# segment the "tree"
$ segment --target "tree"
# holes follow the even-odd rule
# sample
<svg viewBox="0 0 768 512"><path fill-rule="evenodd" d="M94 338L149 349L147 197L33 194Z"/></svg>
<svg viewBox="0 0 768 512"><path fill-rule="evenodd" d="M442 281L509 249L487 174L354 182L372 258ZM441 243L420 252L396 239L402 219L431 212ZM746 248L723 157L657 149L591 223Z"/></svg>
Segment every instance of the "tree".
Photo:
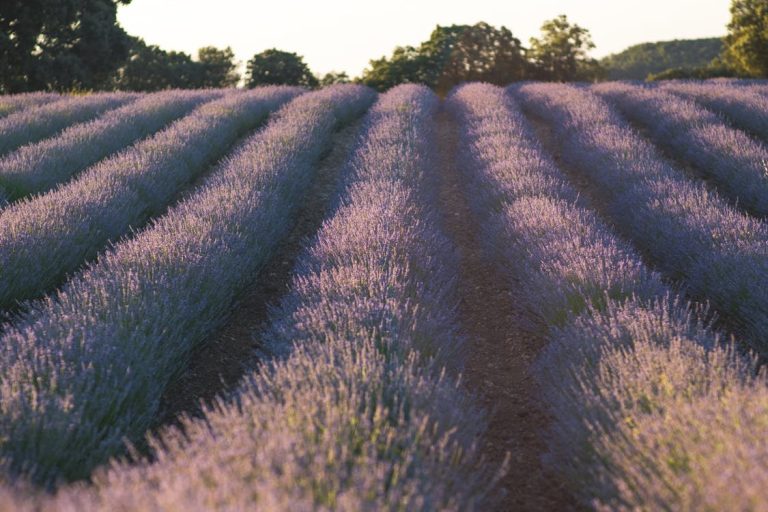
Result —
<svg viewBox="0 0 768 512"><path fill-rule="evenodd" d="M733 69L722 64L716 60L708 65L694 68L671 68L658 73L650 73L645 80L649 81L692 79L701 80L722 77L738 77Z"/></svg>
<svg viewBox="0 0 768 512"><path fill-rule="evenodd" d="M118 71L114 79L114 88L121 90L138 91L155 91L173 88L194 88L198 79L198 71L190 56L186 53L173 51L167 52L154 45L147 45L141 38L135 38L128 59Z"/></svg>
<svg viewBox="0 0 768 512"><path fill-rule="evenodd" d="M525 59L525 49L506 27L497 28L482 22L474 25L437 26L428 39L417 48L409 46L396 48L391 58L372 60L363 75L362 82L379 90L383 90L403 82L421 83L431 87L441 94L445 94L454 86L464 81L479 80L501 85L526 78L529 72L529 66Z"/></svg>
<svg viewBox="0 0 768 512"><path fill-rule="evenodd" d="M600 72L600 68L597 61L588 57L588 52L595 47L588 30L576 24L571 25L564 14L547 21L541 26L542 38L530 38L531 47L529 54L538 70L540 79L559 81L586 80L596 79Z"/></svg>
<svg viewBox="0 0 768 512"><path fill-rule="evenodd" d="M198 87L210 87L214 88L231 87L236 86L240 79L240 75L236 72L237 64L234 59L234 54L231 48L227 47L223 50L210 46L199 48L198 53L197 62L200 75L195 85Z"/></svg>
<svg viewBox="0 0 768 512"><path fill-rule="evenodd" d="M361 82L379 91L383 91L402 83L419 83L431 86L433 81L431 65L428 57L420 53L416 48L409 46L396 47L390 59L383 57L369 61L369 67L363 73Z"/></svg>
<svg viewBox="0 0 768 512"><path fill-rule="evenodd" d="M730 8L731 16L731 21L728 26L728 34L725 39L726 50L723 59L737 71L753 77L768 77L768 0L733 0Z"/></svg>
<svg viewBox="0 0 768 512"><path fill-rule="evenodd" d="M338 72L332 71L325 74L320 80L320 86L327 86L335 84L342 84L351 82L348 76L345 72Z"/></svg>
<svg viewBox="0 0 768 512"><path fill-rule="evenodd" d="M165 51L154 45L147 45L141 38L134 38L129 57L123 65L119 68L112 81L112 87L119 90L142 91L155 91L173 88L187 89L217 87L234 87L239 80L239 75L235 72L236 66L231 48L220 49L210 46L198 49L198 60L193 60L189 54L183 52Z"/></svg>
<svg viewBox="0 0 768 512"><path fill-rule="evenodd" d="M294 53L273 49L269 49L254 56L247 64L246 83L251 88L262 85L295 85L313 87L319 86L319 82L304 62L302 57Z"/></svg>
<svg viewBox="0 0 768 512"><path fill-rule="evenodd" d="M600 63L605 70L608 80L644 80L650 75L658 76L668 70L674 74L673 69L697 69L706 67L723 52L723 42L721 38L703 38L705 39L677 40L643 43L631 46L620 52L603 58Z"/></svg>
<svg viewBox="0 0 768 512"><path fill-rule="evenodd" d="M90 89L103 87L118 66L127 58L131 39L116 22L117 7L121 4L128 4L131 0L1 0L0 5L0 92L9 93L36 90L49 90Z"/></svg>
<svg viewBox="0 0 768 512"><path fill-rule="evenodd" d="M468 81L481 81L499 85L504 85L527 78L529 71L529 66L525 58L525 51L518 39L503 25L499 30L483 21L474 25L453 25L449 27L437 27L431 35L430 40L422 45L421 52L428 56L434 67L433 73L433 86L439 94L443 95L456 85Z"/></svg>

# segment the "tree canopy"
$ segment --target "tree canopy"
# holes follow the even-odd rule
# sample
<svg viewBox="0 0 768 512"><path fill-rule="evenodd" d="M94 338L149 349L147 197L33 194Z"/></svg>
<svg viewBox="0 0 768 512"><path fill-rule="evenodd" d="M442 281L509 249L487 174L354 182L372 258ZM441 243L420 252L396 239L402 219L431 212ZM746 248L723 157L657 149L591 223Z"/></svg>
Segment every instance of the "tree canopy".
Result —
<svg viewBox="0 0 768 512"><path fill-rule="evenodd" d="M1 0L0 5L0 92L9 93L37 90L59 90L104 88L117 67L129 56L130 38L116 22L118 4L128 4L131 0Z"/></svg>
<svg viewBox="0 0 768 512"><path fill-rule="evenodd" d="M210 46L199 49L197 60L193 60L191 56L183 52L165 51L154 45L148 45L140 38L133 38L129 56L113 77L112 87L119 90L144 91L153 91L176 88L234 87L239 80L232 50L228 47L223 50Z"/></svg>
<svg viewBox="0 0 768 512"><path fill-rule="evenodd" d="M345 72L338 72L332 71L325 74L320 80L320 86L326 86L336 84L342 84L351 82L348 76Z"/></svg>
<svg viewBox="0 0 768 512"><path fill-rule="evenodd" d="M372 60L362 76L362 82L381 91L403 82L423 83L443 94L459 83L471 80L479 80L497 84L502 84L525 78L529 72L521 42L505 27L497 28L482 22L474 25L437 26L428 39L417 48L410 46L396 48L391 57Z"/></svg>
<svg viewBox="0 0 768 512"><path fill-rule="evenodd" d="M229 47L221 49L211 46L206 46L198 50L196 63L198 71L197 86L214 88L221 87L235 87L240 80L240 76L237 72L237 65L233 50Z"/></svg>
<svg viewBox="0 0 768 512"><path fill-rule="evenodd" d="M576 24L571 24L565 15L561 15L551 20L545 21L541 28L541 38L530 38L531 47L529 54L536 69L538 79L558 81L589 80L595 79L599 76L600 68L598 62L588 56L588 52L595 47L588 30Z"/></svg>
<svg viewBox="0 0 768 512"><path fill-rule="evenodd" d="M669 74L685 74L685 70L696 70L707 66L723 52L723 43L721 38L704 38L702 39L665 41L644 43L631 46L619 53L610 55L601 60L601 64L606 71L607 78L613 80L643 80L652 75L657 76L669 70Z"/></svg>
<svg viewBox="0 0 768 512"><path fill-rule="evenodd" d="M728 34L725 40L726 50L724 54L724 60L738 72L755 77L768 77L768 0L732 0L730 11L731 15L731 20L728 26Z"/></svg>
<svg viewBox="0 0 768 512"><path fill-rule="evenodd" d="M389 59L385 57L371 60L368 67L363 73L361 82L377 90L382 91L402 83L420 83L433 86L430 70L430 64L428 58L411 45L403 47L396 47Z"/></svg>
<svg viewBox="0 0 768 512"><path fill-rule="evenodd" d="M382 91L402 82L424 83L443 95L457 84L467 81L482 81L499 85L527 79L564 80L593 79L599 75L599 64L588 56L588 51L594 47L588 31L580 26L570 24L564 15L544 23L541 39L531 39L532 48L528 51L507 27L496 28L483 22L472 25L437 26L428 40L415 47L411 46L397 47L391 57L372 60L361 78L361 82Z"/></svg>
<svg viewBox="0 0 768 512"><path fill-rule="evenodd" d="M768 77L768 0L731 0L731 16L727 37L639 44L598 61L588 55L595 46L588 30L560 15L543 23L540 36L529 40L528 49L504 26L498 28L483 22L472 25L436 26L428 39L415 46L397 46L391 55L371 60L358 81L381 91L406 82L425 84L443 95L459 83L476 80L500 85L522 80L572 81L576 80L625 79L702 78L717 76ZM176 88L233 87L241 81L232 48L200 47L195 57L183 52L167 51L126 34L116 21L118 6L129 4L132 0L0 0L0 94L39 90L87 90L108 89L148 91ZM286 84L314 87L352 81L344 72L331 72L321 77L315 76L299 54L272 48L257 54L247 62L246 86Z"/></svg>
<svg viewBox="0 0 768 512"><path fill-rule="evenodd" d="M448 27L438 27L423 47L433 64L433 86L439 93L444 94L457 84L467 81L482 81L499 85L503 85L513 81L527 78L530 71L521 42L505 26L498 29L484 22L473 25L455 25Z"/></svg>
<svg viewBox="0 0 768 512"><path fill-rule="evenodd" d="M246 85L251 88L262 85L294 85L312 87L319 85L319 81L312 73L300 55L272 48L255 55L247 64Z"/></svg>

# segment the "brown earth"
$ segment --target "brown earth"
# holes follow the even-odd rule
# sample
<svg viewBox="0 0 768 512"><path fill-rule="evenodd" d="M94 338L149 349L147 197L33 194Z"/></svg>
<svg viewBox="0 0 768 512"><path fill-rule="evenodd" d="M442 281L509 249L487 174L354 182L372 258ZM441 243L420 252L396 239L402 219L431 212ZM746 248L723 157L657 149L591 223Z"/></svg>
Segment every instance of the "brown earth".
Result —
<svg viewBox="0 0 768 512"><path fill-rule="evenodd" d="M440 199L443 222L449 236L457 247L460 259L458 282L460 300L458 315L461 327L468 340L464 380L489 413L489 426L484 438L480 440L483 453L490 464L498 468L509 453L509 470L500 483L505 495L497 509L507 511L564 511L577 509L575 503L555 477L543 467L541 459L546 450L544 437L549 421L530 370L532 361L546 342L541 333L545 331L526 308L519 283L501 271L498 263L482 250L478 234L479 221L469 207L463 182L455 157L458 139L455 121L443 110L438 116L437 129L441 179Z"/></svg>
<svg viewBox="0 0 768 512"><path fill-rule="evenodd" d="M320 160L315 180L295 216L296 220L291 232L279 245L270 259L240 296L222 327L215 332L193 353L186 369L169 385L162 399L154 430L168 424L174 424L181 413L197 416L201 410L201 403L210 403L213 399L234 389L245 373L257 366L255 354L259 342L253 335L262 329L268 320L269 307L277 303L280 297L288 291L295 263L307 239L319 229L331 205L342 169L352 149L361 125L360 120L335 133L331 145L332 149Z"/></svg>

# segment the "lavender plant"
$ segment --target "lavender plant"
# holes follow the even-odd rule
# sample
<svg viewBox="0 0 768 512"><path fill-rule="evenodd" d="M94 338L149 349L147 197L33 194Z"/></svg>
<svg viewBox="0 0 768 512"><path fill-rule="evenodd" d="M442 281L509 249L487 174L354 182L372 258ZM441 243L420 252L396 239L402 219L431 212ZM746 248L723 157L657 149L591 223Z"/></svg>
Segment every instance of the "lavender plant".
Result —
<svg viewBox="0 0 768 512"><path fill-rule="evenodd" d="M95 118L106 111L120 107L138 98L138 94L130 93L100 93L69 97L32 109L25 109L0 119L0 156L18 148L23 145L33 143L54 135L71 125L87 121Z"/></svg>
<svg viewBox="0 0 768 512"><path fill-rule="evenodd" d="M0 350L0 449L10 474L24 473L39 482L88 477L92 469L124 449L124 441L140 439L153 418L165 386L183 366L189 354L224 319L242 285L264 263L290 224L291 215L311 180L316 159L329 144L334 127L362 113L374 99L374 92L359 86L341 86L298 97L282 109L275 120L249 140L203 183L200 189L139 234L102 254L98 261L71 279L61 290L38 305L4 333ZM296 95L295 89L276 89L252 93L208 108L204 126L221 123L214 114L257 117L264 105ZM211 145L212 133L202 130Z"/></svg>
<svg viewBox="0 0 768 512"><path fill-rule="evenodd" d="M29 108L39 107L46 104L62 99L62 96L56 93L36 92L31 93L23 93L12 95L0 96L0 119L13 113Z"/></svg>
<svg viewBox="0 0 768 512"><path fill-rule="evenodd" d="M713 181L721 192L735 204L756 216L761 217L768 215L768 177L765 173L764 164L768 159L768 148L742 132L729 126L717 115L699 106L695 102L681 98L662 90L645 88L624 83L607 83L594 86L592 90L607 99L632 121L638 123L651 134L654 142L664 147L687 164L695 167L704 177ZM768 98L765 103L768 107Z"/></svg>
<svg viewBox="0 0 768 512"><path fill-rule="evenodd" d="M43 193L105 157L161 129L169 123L185 115L201 103L222 96L220 91L171 91L148 95L121 108L111 111L92 121L71 126L56 137L22 147L0 160L0 185L14 200L30 194Z"/></svg>
<svg viewBox="0 0 768 512"><path fill-rule="evenodd" d="M19 300L38 297L59 284L66 276L97 255L109 241L113 241L161 212L180 191L224 154L237 139L264 121L269 114L301 91L297 88L262 88L242 94L228 95L221 99L204 105L156 134L90 168L73 180L51 192L14 203L0 213L0 307L11 307Z"/></svg>
<svg viewBox="0 0 768 512"><path fill-rule="evenodd" d="M522 276L531 307L544 319L550 342L536 363L537 375L553 418L549 434L549 466L558 471L585 505L605 510L748 510L765 503L768 468L763 438L766 391L764 376L756 375L754 362L721 345L716 334L648 269L631 247L617 238L597 217L574 201L575 194L552 161L545 155L516 104L497 87L475 83L455 90L447 101L462 130L460 151L475 209L481 214L484 243L513 275ZM523 267L514 271L510 262Z"/></svg>
<svg viewBox="0 0 768 512"><path fill-rule="evenodd" d="M529 84L512 91L530 110L553 127L561 145L564 158L589 177L605 213L622 233L629 238L670 277L683 283L691 295L710 302L735 333L762 354L768 353L768 231L766 225L737 211L699 182L689 180L677 169L661 158L652 146L640 138L603 100L586 90L569 85Z"/></svg>
<svg viewBox="0 0 768 512"><path fill-rule="evenodd" d="M755 88L747 87L739 87L729 83L715 82L671 81L661 83L660 88L697 102L725 117L735 125L763 139L768 141L768 98L756 92Z"/></svg>
<svg viewBox="0 0 768 512"><path fill-rule="evenodd" d="M486 491L494 483L487 470L478 469L474 441L482 426L482 416L453 378L442 370L443 364L454 364L459 342L454 317L454 260L450 246L437 227L431 129L437 102L435 95L422 86L404 85L389 91L370 112L361 141L346 173L346 187L338 210L323 226L299 261L292 288L273 315L273 324L265 335L265 349L274 358L246 380L236 395L207 410L205 419L186 419L182 430L169 430L154 444L158 460L134 466L118 464L96 477L93 490L62 493L55 504L82 509L124 508L131 509L195 508L240 510L470 510L488 507Z"/></svg>

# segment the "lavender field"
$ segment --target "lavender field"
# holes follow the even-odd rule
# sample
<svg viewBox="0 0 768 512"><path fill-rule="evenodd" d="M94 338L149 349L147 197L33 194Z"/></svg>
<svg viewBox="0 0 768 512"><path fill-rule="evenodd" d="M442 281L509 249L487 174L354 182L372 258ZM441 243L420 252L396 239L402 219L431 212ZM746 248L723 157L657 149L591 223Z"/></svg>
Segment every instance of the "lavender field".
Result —
<svg viewBox="0 0 768 512"><path fill-rule="evenodd" d="M361 85L336 85L313 90L285 86L71 96L39 93L0 97L0 510L40 511L569 510L768 511L768 193L768 86L758 81L714 80L702 82L567 84L525 82L506 87L468 82L441 98L424 86L407 84L379 94Z"/></svg>

